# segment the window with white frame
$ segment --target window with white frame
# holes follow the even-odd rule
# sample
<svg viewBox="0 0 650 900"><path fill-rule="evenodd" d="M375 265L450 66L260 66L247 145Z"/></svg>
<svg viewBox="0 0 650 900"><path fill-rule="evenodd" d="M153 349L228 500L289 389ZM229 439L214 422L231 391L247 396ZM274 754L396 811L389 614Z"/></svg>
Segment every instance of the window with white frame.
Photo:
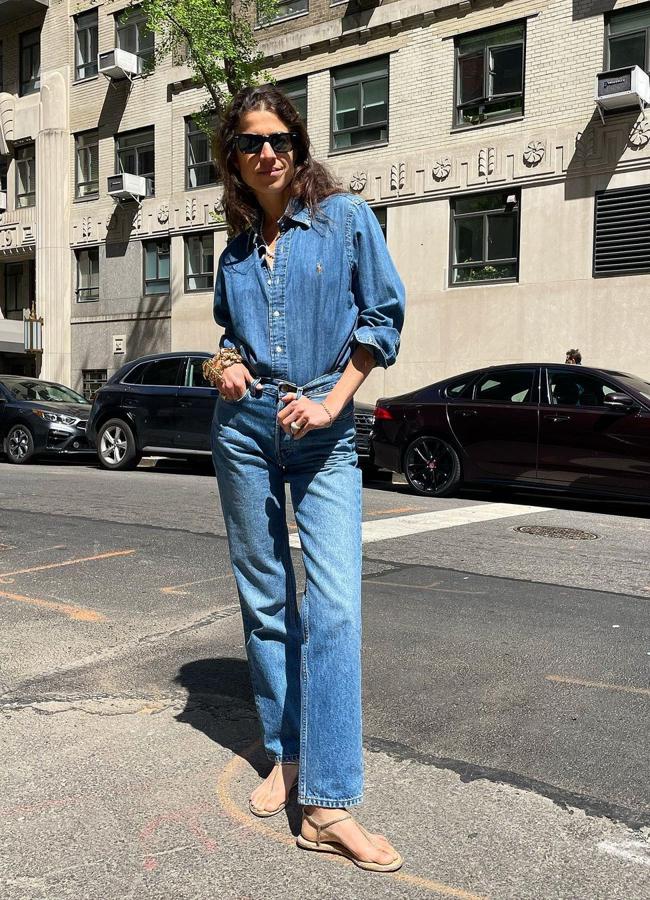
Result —
<svg viewBox="0 0 650 900"><path fill-rule="evenodd" d="M84 397L91 402L98 390L107 383L108 373L106 369L100 370L82 370L82 390Z"/></svg>
<svg viewBox="0 0 650 900"><path fill-rule="evenodd" d="M452 235L451 284L461 284L477 282L514 281L518 276L519 230L519 195L513 191L459 197L452 200Z"/></svg>
<svg viewBox="0 0 650 900"><path fill-rule="evenodd" d="M213 158L210 136L201 128L192 117L187 117L186 122L186 188L189 189L214 184L218 181L216 164Z"/></svg>
<svg viewBox="0 0 650 900"><path fill-rule="evenodd" d="M116 136L117 171L141 176L146 179L146 196L153 196L155 188L155 159L154 126L140 130Z"/></svg>
<svg viewBox="0 0 650 900"><path fill-rule="evenodd" d="M20 55L19 60L20 82L20 95L22 96L36 92L40 89L40 49L41 29L37 28L20 34Z"/></svg>
<svg viewBox="0 0 650 900"><path fill-rule="evenodd" d="M15 149L16 195L16 207L20 208L34 206L36 202L36 172L35 143L29 143Z"/></svg>
<svg viewBox="0 0 650 900"><path fill-rule="evenodd" d="M144 279L143 290L145 295L168 294L170 290L170 243L168 239L143 242L144 266Z"/></svg>
<svg viewBox="0 0 650 900"><path fill-rule="evenodd" d="M456 108L455 125L460 126L471 126L490 121L518 116L523 113L525 26L522 22L511 25L465 35L456 39Z"/></svg>
<svg viewBox="0 0 650 900"><path fill-rule="evenodd" d="M97 63L98 47L98 12L96 8L80 14L75 17L75 80L82 80L97 75L98 71Z"/></svg>
<svg viewBox="0 0 650 900"><path fill-rule="evenodd" d="M77 302L95 301L99 299L99 247L94 247L90 248L78 249L75 252L77 267L77 279L76 296Z"/></svg>
<svg viewBox="0 0 650 900"><path fill-rule="evenodd" d="M148 29L146 15L139 7L129 8L116 15L116 39L117 47L136 55L141 59L145 69L149 67L153 62L155 47L154 33Z"/></svg>
<svg viewBox="0 0 650 900"><path fill-rule="evenodd" d="M76 168L75 181L75 198L92 197L97 197L99 193L99 177L98 170L99 162L98 131L95 130L75 135Z"/></svg>
<svg viewBox="0 0 650 900"><path fill-rule="evenodd" d="M300 76L295 78L280 82L277 86L291 101L295 107L304 123L307 124L307 76Z"/></svg>
<svg viewBox="0 0 650 900"><path fill-rule="evenodd" d="M607 19L607 69L615 69L630 66L637 65L646 72L650 71L650 4L613 12Z"/></svg>
<svg viewBox="0 0 650 900"><path fill-rule="evenodd" d="M383 143L388 140L388 80L389 62L388 57L380 57L370 60L339 68L332 72L332 123L331 150Z"/></svg>
<svg viewBox="0 0 650 900"><path fill-rule="evenodd" d="M213 232L190 235L185 237L185 292L202 291L212 290L214 282L214 241Z"/></svg>

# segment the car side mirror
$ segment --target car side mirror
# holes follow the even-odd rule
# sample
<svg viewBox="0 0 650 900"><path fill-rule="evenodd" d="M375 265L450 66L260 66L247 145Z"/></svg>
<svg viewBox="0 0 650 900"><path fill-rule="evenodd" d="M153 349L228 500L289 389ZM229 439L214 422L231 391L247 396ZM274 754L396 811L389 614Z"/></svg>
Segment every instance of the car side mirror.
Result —
<svg viewBox="0 0 650 900"><path fill-rule="evenodd" d="M604 399L604 405L610 408L616 409L622 412L629 412L639 407L637 403L631 396L621 393L609 393Z"/></svg>

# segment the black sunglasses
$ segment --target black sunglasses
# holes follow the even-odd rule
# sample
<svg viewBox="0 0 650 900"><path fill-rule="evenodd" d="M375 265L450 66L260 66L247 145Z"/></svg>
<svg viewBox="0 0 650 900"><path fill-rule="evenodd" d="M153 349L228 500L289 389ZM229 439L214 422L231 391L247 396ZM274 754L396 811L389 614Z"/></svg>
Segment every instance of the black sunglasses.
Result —
<svg viewBox="0 0 650 900"><path fill-rule="evenodd" d="M298 134L293 132L277 132L269 135L264 135L252 133L240 133L235 136L235 143L237 147L242 153L249 154L255 154L261 151L263 146L267 142L270 144L274 152L289 152L298 138Z"/></svg>

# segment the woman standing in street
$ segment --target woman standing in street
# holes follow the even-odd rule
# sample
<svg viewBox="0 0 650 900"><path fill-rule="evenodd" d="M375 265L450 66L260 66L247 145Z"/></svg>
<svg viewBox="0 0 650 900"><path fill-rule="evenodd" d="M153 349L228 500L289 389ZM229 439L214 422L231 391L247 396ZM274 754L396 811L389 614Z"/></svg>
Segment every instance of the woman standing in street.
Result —
<svg viewBox="0 0 650 900"><path fill-rule="evenodd" d="M361 474L356 465L353 395L375 365L388 366L395 361L403 319L404 291L374 214L361 198L342 192L326 169L310 157L310 140L296 109L280 91L269 85L240 90L225 114L218 138L226 220L235 236L222 253L216 278L214 316L224 331L215 368L219 395L213 424L212 447L233 569L240 598L252 686L263 730L265 750L275 767L250 798L251 813L267 817L283 810L296 783L303 815L299 847L343 854L365 869L393 872L403 864L399 854L383 836L368 833L346 810L361 802L363 790L361 703ZM285 484L289 485L306 574L306 590L298 607L285 507Z"/></svg>

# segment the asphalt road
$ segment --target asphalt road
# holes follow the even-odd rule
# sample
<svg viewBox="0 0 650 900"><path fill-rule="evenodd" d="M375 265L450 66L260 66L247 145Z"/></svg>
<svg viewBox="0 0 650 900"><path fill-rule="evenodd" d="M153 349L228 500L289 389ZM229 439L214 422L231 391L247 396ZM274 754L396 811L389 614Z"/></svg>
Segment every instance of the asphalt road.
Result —
<svg viewBox="0 0 650 900"><path fill-rule="evenodd" d="M650 815L648 718L650 653L647 509L534 497L471 494L439 502L413 496L402 486L368 482L364 494L364 674L367 799L358 815L364 823L391 836L407 862L394 876L370 876L341 860L296 850L297 809L265 821L250 818L245 801L263 768L238 611L214 477L181 464L113 474L91 467L51 464L16 469L0 462L0 707L2 770L0 868L3 900L143 898L253 900L272 898L460 897L645 900L650 897ZM514 529L529 525L588 531L590 541L524 533Z"/></svg>

